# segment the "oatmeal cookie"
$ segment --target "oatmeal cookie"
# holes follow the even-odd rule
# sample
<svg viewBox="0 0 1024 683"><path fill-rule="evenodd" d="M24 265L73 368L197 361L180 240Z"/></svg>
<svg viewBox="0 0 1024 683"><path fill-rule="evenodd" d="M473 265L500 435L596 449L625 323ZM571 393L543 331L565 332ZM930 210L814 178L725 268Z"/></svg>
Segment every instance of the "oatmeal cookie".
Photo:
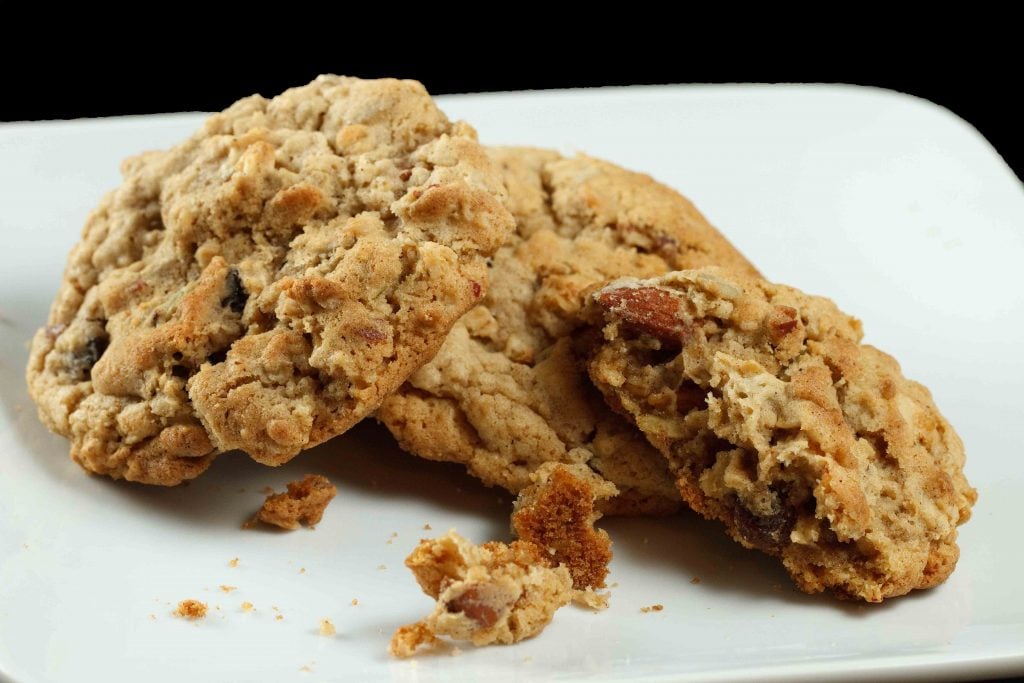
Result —
<svg viewBox="0 0 1024 683"><path fill-rule="evenodd" d="M937 585L950 575L958 558L957 526L968 520L976 495L963 474L964 446L922 385L904 378L895 359L862 342L861 322L842 313L830 300L711 268L673 273L645 281L624 278L595 291L582 315L594 326L589 374L614 408L630 418L667 459L683 498L696 512L724 523L729 534L744 545L779 557L801 590L811 593L829 589L841 596L874 602Z"/></svg>
<svg viewBox="0 0 1024 683"><path fill-rule="evenodd" d="M424 458L462 463L481 481L517 492L530 484L530 475L543 463L586 464L616 486L620 495L601 503L606 514L670 512L679 502L663 460L627 423L606 408L589 383L571 344L579 323L575 316L589 287L623 275L650 277L676 269L716 264L754 275L755 270L683 196L647 177L586 156L565 158L546 150L512 148L490 150L503 173L517 230L491 261L489 295L457 323L437 356L383 403L377 414L405 449Z"/></svg>
<svg viewBox="0 0 1024 683"><path fill-rule="evenodd" d="M252 96L209 118L195 135L170 150L144 154L123 163L124 184L106 196L88 219L80 243L73 249L47 324L35 335L26 376L45 425L71 440L71 456L88 470L118 478L168 486L199 475L217 453L239 448L263 464L276 465L354 425L437 351L454 322L486 294L486 259L508 238L514 222L502 203L505 192L499 175L466 124L449 122L418 82L324 76L272 99Z"/></svg>

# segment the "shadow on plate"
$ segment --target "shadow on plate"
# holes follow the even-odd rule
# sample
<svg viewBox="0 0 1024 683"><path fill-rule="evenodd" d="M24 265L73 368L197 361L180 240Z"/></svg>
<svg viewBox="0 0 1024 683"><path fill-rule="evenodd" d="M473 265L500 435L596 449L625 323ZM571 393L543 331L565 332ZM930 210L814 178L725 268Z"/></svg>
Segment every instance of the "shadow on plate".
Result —
<svg viewBox="0 0 1024 683"><path fill-rule="evenodd" d="M494 520L493 538L508 539L508 518L513 498L503 490L488 488L467 474L461 466L447 463L435 463L413 457L402 451L385 428L368 418L345 434L302 454L286 464L276 468L260 465L241 452L234 451L220 455L207 472L196 479L180 486L164 488L91 477L106 489L105 494L130 500L140 511L172 516L185 523L204 526L239 527L252 518L270 488L281 492L287 482L297 480L309 473L323 474L338 488L339 496L365 496L375 504L387 505L388 500L417 500L453 512L480 515ZM265 525L256 525L249 532L283 533Z"/></svg>
<svg viewBox="0 0 1024 683"><path fill-rule="evenodd" d="M704 519L688 510L667 517L659 518L607 518L598 523L612 536L617 559L628 558L630 565L661 566L678 575L680 582L692 582L694 590L740 595L753 602L776 602L782 604L836 610L851 618L863 618L906 602L924 598L931 591L915 591L905 596L876 604L838 599L829 592L811 595L801 592L792 581L779 560L757 551L744 548L727 536L719 523Z"/></svg>

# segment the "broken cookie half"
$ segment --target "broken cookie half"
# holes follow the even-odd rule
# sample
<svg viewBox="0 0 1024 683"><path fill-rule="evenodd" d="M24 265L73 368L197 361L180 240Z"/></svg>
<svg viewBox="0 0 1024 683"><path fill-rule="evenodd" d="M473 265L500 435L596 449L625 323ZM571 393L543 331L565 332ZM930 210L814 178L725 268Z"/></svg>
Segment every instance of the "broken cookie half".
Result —
<svg viewBox="0 0 1024 683"><path fill-rule="evenodd" d="M968 520L976 495L963 474L963 443L937 409L926 387L903 377L895 359L861 342L861 324L826 299L807 295L791 288L711 268L671 273L651 280L620 279L594 292L583 314L591 325L589 373L612 407L633 421L667 459L683 499L703 516L721 521L735 541L779 557L799 587L808 593L830 589L840 596L875 602L941 583L951 574L958 558L957 526Z"/></svg>

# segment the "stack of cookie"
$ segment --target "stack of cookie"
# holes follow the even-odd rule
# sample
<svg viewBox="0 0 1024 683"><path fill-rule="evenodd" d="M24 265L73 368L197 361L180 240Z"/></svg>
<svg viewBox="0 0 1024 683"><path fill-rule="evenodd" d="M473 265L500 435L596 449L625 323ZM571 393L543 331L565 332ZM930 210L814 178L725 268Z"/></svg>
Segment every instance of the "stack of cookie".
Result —
<svg viewBox="0 0 1024 683"><path fill-rule="evenodd" d="M279 465L374 414L411 454L461 464L482 481L520 493L561 465L587 479L603 514L666 514L683 504L722 523L736 541L779 557L800 588L875 602L943 582L957 563L956 527L968 519L976 495L963 476L964 447L922 386L903 377L894 359L861 342L860 324L826 300L768 282L683 196L647 177L586 156L567 158L543 149L483 149L468 124L449 121L418 82L326 76L269 100L254 95L211 117L195 135L172 149L126 160L123 185L101 200L71 256L47 324L34 337L27 377L43 423L71 440L71 457L89 471L149 484L172 485L199 476L219 453L238 448L265 465Z"/></svg>

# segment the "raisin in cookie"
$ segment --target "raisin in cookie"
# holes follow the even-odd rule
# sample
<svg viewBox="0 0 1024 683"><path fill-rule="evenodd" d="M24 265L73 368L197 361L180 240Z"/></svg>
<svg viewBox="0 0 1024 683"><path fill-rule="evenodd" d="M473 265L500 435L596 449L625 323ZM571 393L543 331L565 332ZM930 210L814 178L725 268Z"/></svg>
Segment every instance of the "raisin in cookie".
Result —
<svg viewBox="0 0 1024 683"><path fill-rule="evenodd" d="M406 450L425 458L463 463L481 481L517 492L530 484L530 474L545 462L586 464L617 486L620 495L601 504L607 514L670 512L679 502L662 458L622 419L608 410L589 383L572 348L571 338L579 324L575 316L589 287L623 275L650 277L675 269L715 264L754 274L754 269L701 215L686 198L650 178L589 157L563 158L551 151L518 148L490 150L503 172L517 231L493 258L490 270L491 290L483 302L458 321L438 355L384 402L377 414Z"/></svg>
<svg viewBox="0 0 1024 683"><path fill-rule="evenodd" d="M831 301L757 279L744 279L712 268L673 273L651 280L619 280L595 292L583 314L595 327L589 373L611 405L630 418L667 458L684 500L700 514L723 522L732 537L745 546L779 556L800 588L810 593L830 589L840 595L874 602L939 584L950 575L958 558L957 527L968 519L976 494L963 475L963 443L938 411L926 387L903 377L895 359L863 343L860 322L840 312Z"/></svg>
<svg viewBox="0 0 1024 683"><path fill-rule="evenodd" d="M194 136L170 150L144 154L123 163L124 185L106 196L88 219L80 242L73 250L47 324L34 338L26 377L44 424L71 440L71 456L90 471L147 483L173 484L200 474L218 452L239 448L260 462L275 465L351 427L435 353L456 320L483 297L487 280L485 260L506 240L513 226L500 177L467 125L448 121L418 82L324 76L272 99L252 96L211 117Z"/></svg>

